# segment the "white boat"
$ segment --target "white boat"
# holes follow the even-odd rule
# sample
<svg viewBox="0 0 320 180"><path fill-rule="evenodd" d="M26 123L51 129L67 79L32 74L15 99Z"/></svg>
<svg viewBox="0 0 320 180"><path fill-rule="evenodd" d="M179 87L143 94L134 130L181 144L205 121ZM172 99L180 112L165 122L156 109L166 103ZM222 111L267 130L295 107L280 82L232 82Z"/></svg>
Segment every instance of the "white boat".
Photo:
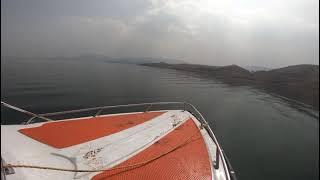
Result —
<svg viewBox="0 0 320 180"><path fill-rule="evenodd" d="M14 180L22 179L31 180L50 179L54 180L61 179L91 179L95 180L110 179L187 179L236 180L235 174L216 138L208 124L198 110L192 105L188 103L172 102L147 103L100 107L43 114L35 114L3 102L1 102L2 106L28 114L32 117L25 124L9 125L1 125L1 179ZM89 114L94 112L92 116L76 117L75 114L84 113ZM107 114L104 112L113 110L120 113Z"/></svg>

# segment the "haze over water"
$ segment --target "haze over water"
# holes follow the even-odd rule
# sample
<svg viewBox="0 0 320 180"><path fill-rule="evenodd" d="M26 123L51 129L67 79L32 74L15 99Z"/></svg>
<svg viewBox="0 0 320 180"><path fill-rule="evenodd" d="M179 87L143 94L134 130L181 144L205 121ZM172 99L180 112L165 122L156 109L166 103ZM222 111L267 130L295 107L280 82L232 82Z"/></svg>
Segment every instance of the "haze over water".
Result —
<svg viewBox="0 0 320 180"><path fill-rule="evenodd" d="M188 74L173 70L159 69L135 65L109 63L94 61L67 61L62 59L54 61L42 60L30 60L26 61L12 60L8 61L1 59L1 100L38 113L58 111L97 106L162 101L187 101L195 105L203 114L210 124L231 162L239 179L247 180L272 180L319 179L319 166L319 112L282 99L245 86L230 86L215 80ZM20 123L26 118L20 119L14 115L2 109L1 123L6 124Z"/></svg>

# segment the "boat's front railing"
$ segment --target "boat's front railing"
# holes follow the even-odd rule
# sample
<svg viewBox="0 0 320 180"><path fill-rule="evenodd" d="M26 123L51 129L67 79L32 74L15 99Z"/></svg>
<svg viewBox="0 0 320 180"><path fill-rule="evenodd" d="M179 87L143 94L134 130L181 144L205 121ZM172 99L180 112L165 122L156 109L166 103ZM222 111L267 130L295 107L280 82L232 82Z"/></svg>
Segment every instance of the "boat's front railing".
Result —
<svg viewBox="0 0 320 180"><path fill-rule="evenodd" d="M53 121L55 120L49 117L78 113L89 112L94 112L89 116L96 117L100 115L106 115L103 113L107 110L110 110L120 108L125 108L125 112L143 112L163 110L169 110L169 106L172 109L187 111L189 112L196 118L200 121L202 127L205 128L209 135L215 143L217 148L216 153L216 158L213 163L214 169L219 169L220 161L221 156L223 168L225 169L226 173L227 180L236 180L235 175L233 170L230 164L226 159L227 159L214 134L207 122L200 112L192 104L185 102L156 102L148 103L128 104L124 105L104 106L89 108L57 112L40 114L36 114L17 107L1 101L1 105L6 107L20 112L32 116L25 124L29 124L34 122L37 118L46 121Z"/></svg>
<svg viewBox="0 0 320 180"><path fill-rule="evenodd" d="M89 108L65 111L49 113L41 114L38 115L45 117L49 117L53 116L69 114L85 112L94 112L90 115L93 117L96 117L100 115L106 115L102 112L104 112L107 110L111 110L111 112L113 112L112 110L121 109L119 108L124 108L125 110L124 112L130 113L131 112L145 112L153 110L153 111L158 110L165 110L168 105L174 106L174 109L181 109L185 110L185 103L183 102L153 102L151 103L146 103L128 104L122 105L104 106ZM163 106L162 108L159 106Z"/></svg>

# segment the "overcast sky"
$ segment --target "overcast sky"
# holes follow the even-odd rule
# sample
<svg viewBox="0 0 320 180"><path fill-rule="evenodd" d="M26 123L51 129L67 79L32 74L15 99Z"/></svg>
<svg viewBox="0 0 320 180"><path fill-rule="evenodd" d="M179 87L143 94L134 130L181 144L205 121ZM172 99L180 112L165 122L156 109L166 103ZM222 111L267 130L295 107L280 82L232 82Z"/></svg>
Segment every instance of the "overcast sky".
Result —
<svg viewBox="0 0 320 180"><path fill-rule="evenodd" d="M11 56L72 56L90 53L99 54L116 57L162 57L180 59L192 63L219 65L235 64L242 65L253 65L275 67L304 63L311 64L318 64L319 52L319 0L182 0L1 0L1 49L2 55Z"/></svg>

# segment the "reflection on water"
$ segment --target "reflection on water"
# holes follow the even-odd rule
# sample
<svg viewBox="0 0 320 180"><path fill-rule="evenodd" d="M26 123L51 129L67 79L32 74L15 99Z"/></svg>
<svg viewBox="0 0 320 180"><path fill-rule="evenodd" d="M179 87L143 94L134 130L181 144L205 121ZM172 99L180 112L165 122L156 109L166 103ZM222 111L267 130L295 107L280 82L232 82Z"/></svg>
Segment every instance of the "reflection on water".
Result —
<svg viewBox="0 0 320 180"><path fill-rule="evenodd" d="M262 91L244 86L231 86L209 78L178 71L123 64L112 64L103 62L43 61L1 61L1 99L8 102L38 113L58 111L97 106L160 101L187 101L195 105L201 111L212 127L231 161L240 179L318 179L318 158L319 146L318 142L319 128L319 112L301 104L278 96L268 94ZM27 118L2 109L1 122L9 124L20 123Z"/></svg>

